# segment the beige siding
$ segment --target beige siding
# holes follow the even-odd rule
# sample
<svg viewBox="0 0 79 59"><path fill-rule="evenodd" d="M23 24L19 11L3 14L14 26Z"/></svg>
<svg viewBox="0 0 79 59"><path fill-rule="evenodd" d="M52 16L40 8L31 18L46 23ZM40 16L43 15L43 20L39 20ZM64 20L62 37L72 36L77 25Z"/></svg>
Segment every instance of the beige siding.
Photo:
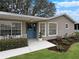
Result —
<svg viewBox="0 0 79 59"><path fill-rule="evenodd" d="M58 26L58 36L64 36L67 32L69 36L71 34L74 32L74 24L65 17L63 16L64 17L55 18L57 19L53 20L53 22L57 22ZM69 28L68 29L64 28L66 27L66 23L69 24Z"/></svg>
<svg viewBox="0 0 79 59"><path fill-rule="evenodd" d="M48 36L48 22L56 22L58 25L58 32L57 36L61 36L64 37L64 36L67 32L68 36L74 32L74 23L73 23L65 17L64 16L60 16L62 17L59 17L49 21L45 21L46 23L46 37L42 38L45 39L53 39L57 37L55 36ZM68 29L64 28L67 26L65 25L66 23L69 24L69 28Z"/></svg>

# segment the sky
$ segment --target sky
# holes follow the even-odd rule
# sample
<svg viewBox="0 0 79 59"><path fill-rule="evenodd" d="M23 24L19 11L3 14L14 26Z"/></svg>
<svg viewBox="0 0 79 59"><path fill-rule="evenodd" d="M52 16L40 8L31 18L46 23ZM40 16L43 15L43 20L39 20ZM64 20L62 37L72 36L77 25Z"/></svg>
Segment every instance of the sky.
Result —
<svg viewBox="0 0 79 59"><path fill-rule="evenodd" d="M72 19L79 23L79 0L48 0L51 2L55 3L56 7L56 14L60 14L65 13L69 15Z"/></svg>

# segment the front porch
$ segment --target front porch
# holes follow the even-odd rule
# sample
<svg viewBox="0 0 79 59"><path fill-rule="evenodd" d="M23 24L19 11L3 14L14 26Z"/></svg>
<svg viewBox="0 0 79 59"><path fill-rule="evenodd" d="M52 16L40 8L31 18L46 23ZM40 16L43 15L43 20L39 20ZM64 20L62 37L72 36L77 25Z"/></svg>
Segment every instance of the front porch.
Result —
<svg viewBox="0 0 79 59"><path fill-rule="evenodd" d="M0 53L0 58L3 59L16 56L21 55L27 53L33 52L36 51L47 48L57 46L47 41L42 40L44 41L39 41L36 39L28 39L28 44L30 44L26 47L19 48L5 51L1 52Z"/></svg>

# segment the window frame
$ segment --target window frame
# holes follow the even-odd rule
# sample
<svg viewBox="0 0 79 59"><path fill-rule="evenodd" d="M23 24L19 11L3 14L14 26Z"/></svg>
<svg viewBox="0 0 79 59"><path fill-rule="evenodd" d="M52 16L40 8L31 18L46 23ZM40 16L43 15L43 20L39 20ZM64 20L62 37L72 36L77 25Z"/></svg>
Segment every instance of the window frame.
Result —
<svg viewBox="0 0 79 59"><path fill-rule="evenodd" d="M67 23L65 23L65 29L69 29L69 24ZM66 25L68 25L68 28L66 28Z"/></svg>
<svg viewBox="0 0 79 59"><path fill-rule="evenodd" d="M20 35L22 35L22 22L13 22L10 24L6 24L2 23L4 25L12 27L10 28L11 33L10 31L10 36L14 36L13 33L13 27L12 29L13 25L11 24L15 23L20 23L20 27L21 26L19 30L18 29L14 29L20 31ZM2 30L7 31L5 30L7 29L0 29L0 35L1 36L4 36L2 35L1 35L2 33L1 32ZM1 23L0 25L1 28ZM9 29L7 30L8 31L9 31ZM3 34L5 35L7 34ZM17 37L17 34L16 35Z"/></svg>
<svg viewBox="0 0 79 59"><path fill-rule="evenodd" d="M48 36L57 36L58 34L58 24L55 22L48 22ZM56 34L50 35L49 32L49 24L51 23L56 24Z"/></svg>
<svg viewBox="0 0 79 59"><path fill-rule="evenodd" d="M46 26L46 22L39 22L39 33L40 31L40 24L43 23L45 24L45 30L44 28L45 32L44 35L45 33L45 35L42 36L45 37L46 37Z"/></svg>
<svg viewBox="0 0 79 59"><path fill-rule="evenodd" d="M11 26L12 27L11 30L12 30L12 36L14 35L13 33L16 33L15 35L17 36L17 35L21 35L21 22L14 22L11 24ZM16 25L16 24L20 24L20 28L18 27L17 29L17 26L15 26L15 29L13 29L14 24ZM20 31L20 34L17 34L19 30ZM16 31L16 32L13 32L13 31ZM19 29L18 28L19 28Z"/></svg>

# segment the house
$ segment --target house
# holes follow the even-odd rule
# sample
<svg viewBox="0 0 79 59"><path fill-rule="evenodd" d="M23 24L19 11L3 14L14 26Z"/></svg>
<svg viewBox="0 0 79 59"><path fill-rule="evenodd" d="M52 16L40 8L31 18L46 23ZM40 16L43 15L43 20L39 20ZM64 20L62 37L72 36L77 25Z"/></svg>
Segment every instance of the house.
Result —
<svg viewBox="0 0 79 59"><path fill-rule="evenodd" d="M74 31L74 22L68 15L64 14L63 14L56 16L48 18L39 17L33 16L21 15L12 13L4 12L0 12L0 38L2 38L4 36L8 36L9 35L19 37L26 37L28 39L35 39L39 40L40 36L42 37L42 40L54 39L58 36L60 36L65 37L63 36L67 34L68 35L69 35L73 33Z"/></svg>
<svg viewBox="0 0 79 59"><path fill-rule="evenodd" d="M56 16L48 18L39 17L33 16L21 15L12 13L4 12L0 12L0 39L4 39L6 37L7 39L10 35L11 38L18 38L22 37L29 42L28 43L29 46L16 49L13 49L12 48L14 48L10 46L11 47L10 49L12 49L12 50L11 50L0 52L0 56L1 56L0 58L3 59L19 55L26 53L33 52L38 50L47 48L56 46L56 45L51 43L47 41L44 40L54 39L58 36L60 36L64 37L65 35L69 36L70 35L74 32L74 23L75 23L68 15L64 14L63 14ZM41 39L41 37L43 41L37 41L39 40ZM4 45L6 45L8 44L4 44L3 46L5 51L5 49ZM14 46L16 45L14 44L13 44ZM8 48L9 46L7 46ZM26 41L25 42L26 44Z"/></svg>
<svg viewBox="0 0 79 59"><path fill-rule="evenodd" d="M75 32L79 32L79 23L75 23L74 26Z"/></svg>

